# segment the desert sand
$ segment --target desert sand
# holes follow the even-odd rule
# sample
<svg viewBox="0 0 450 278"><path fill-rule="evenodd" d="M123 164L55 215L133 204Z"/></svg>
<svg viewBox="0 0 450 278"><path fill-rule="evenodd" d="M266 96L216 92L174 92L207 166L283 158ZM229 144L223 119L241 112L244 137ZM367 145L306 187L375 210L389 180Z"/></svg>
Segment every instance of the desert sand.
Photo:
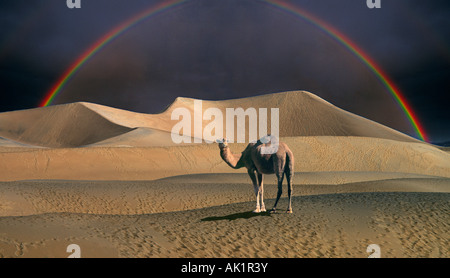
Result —
<svg viewBox="0 0 450 278"><path fill-rule="evenodd" d="M66 246L74 243L80 245L82 257L253 257L276 258L299 257L367 257L366 247L370 244L379 244L382 257L449 257L450 194L450 155L448 150L425 143L380 124L343 110L308 92L299 91L274 94L236 100L203 101L203 108L216 107L223 111L230 107L280 108L280 139L288 145L295 155L293 214L282 213L288 204L284 193L279 205L280 213L253 213L255 198L252 185L245 169L233 170L221 160L217 144L174 144L171 139L171 112L180 106L193 110L193 99L179 97L162 113L152 115L132 112L90 103L76 103L18 111L0 113L0 257L67 257ZM265 204L270 209L276 196L276 177L265 176ZM234 153L241 152L247 144L229 144Z"/></svg>

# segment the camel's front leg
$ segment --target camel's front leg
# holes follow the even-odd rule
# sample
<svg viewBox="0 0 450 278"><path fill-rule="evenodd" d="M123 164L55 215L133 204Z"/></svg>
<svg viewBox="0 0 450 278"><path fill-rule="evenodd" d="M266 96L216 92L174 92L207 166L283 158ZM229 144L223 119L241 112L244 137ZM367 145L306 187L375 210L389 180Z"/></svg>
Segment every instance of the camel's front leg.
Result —
<svg viewBox="0 0 450 278"><path fill-rule="evenodd" d="M260 211L262 212L266 212L264 201L263 192L264 194L263 183L263 175L259 173L258 173L257 177L258 177L259 188L260 205Z"/></svg>
<svg viewBox="0 0 450 278"><path fill-rule="evenodd" d="M261 212L260 203L259 204L260 196L260 192L258 184L256 178L255 171L253 170L248 170L248 173L252 181L254 187L254 191L256 196L256 209L252 212L257 213Z"/></svg>

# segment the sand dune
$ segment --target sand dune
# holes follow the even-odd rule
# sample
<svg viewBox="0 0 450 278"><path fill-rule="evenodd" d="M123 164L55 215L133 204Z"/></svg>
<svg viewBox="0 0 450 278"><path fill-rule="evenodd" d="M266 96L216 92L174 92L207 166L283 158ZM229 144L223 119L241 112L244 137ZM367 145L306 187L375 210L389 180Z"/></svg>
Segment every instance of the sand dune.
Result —
<svg viewBox="0 0 450 278"><path fill-rule="evenodd" d="M36 179L103 180L151 180L178 175L208 173L226 173L241 172L245 173L245 169L235 170L228 167L220 157L218 148L216 144L197 144L192 145L169 147L106 147L43 149L15 152L0 152L0 180L6 181ZM295 170L299 172L361 171L366 172L397 172L450 177L450 155L430 145L419 143L409 143L377 138L349 137L313 137L298 137L282 138L290 147L296 158ZM245 144L232 144L231 149L235 152L240 152L245 148Z"/></svg>
<svg viewBox="0 0 450 278"><path fill-rule="evenodd" d="M175 145L171 139L171 128L175 121L170 121L170 114L174 109L182 107L193 110L193 99L179 98L163 113L154 115L136 113L89 103L78 103L4 113L0 113L0 133L2 137L0 151L0 180L43 179L142 180L197 173L232 172L221 160L216 145L196 144L189 146ZM203 101L203 110L214 106L223 110L228 107L280 107L280 133L295 136L283 138L289 145L297 158L296 168L307 172L318 171L363 171L402 172L441 176L449 176L449 159L448 153L381 125L340 109L308 92L286 92L236 100L216 101ZM28 144L58 148L23 149ZM245 148L245 144L233 144L232 149L238 153Z"/></svg>
<svg viewBox="0 0 450 278"><path fill-rule="evenodd" d="M305 91L292 91L290 92L285 92L245 98L220 101L203 101L202 106L203 110L210 108L219 108L225 116L226 113L225 108L236 108L241 107L245 109L252 107L257 109L260 108L279 108L280 137L307 136L357 136L390 139L411 142L416 140L406 135L380 124L341 109L313 94ZM170 113L175 109L179 107L184 107L191 111L194 109L193 99L187 98L177 98L175 102L163 113L167 114ZM203 127L209 122L204 121Z"/></svg>
<svg viewBox="0 0 450 278"><path fill-rule="evenodd" d="M0 135L11 140L32 145L51 147L76 147L93 143L122 134L131 130L131 128L115 124L102 117L82 104L78 103L64 105L10 112L0 113Z"/></svg>
<svg viewBox="0 0 450 278"><path fill-rule="evenodd" d="M146 133L142 130L135 133L141 139L137 140L132 136L122 136L137 128L141 128L170 132L177 121L171 119L171 114L174 109L184 107L193 113L194 107L194 99L186 98L178 98L163 113L154 115L138 113L117 109L96 104L82 102L28 110L0 113L0 136L22 143L50 147L75 147L98 143L111 146L121 145L138 146L152 146L161 141L161 133ZM356 136L382 138L410 142L417 142L413 138L385 126L343 110L310 93L302 91L295 91L238 99L219 101L203 101L202 111L212 107L220 109L225 116L227 108L280 108L280 137L297 136ZM210 121L203 121L203 127L207 125ZM109 139L118 136L117 142ZM194 119L192 119L192 135L194 126Z"/></svg>

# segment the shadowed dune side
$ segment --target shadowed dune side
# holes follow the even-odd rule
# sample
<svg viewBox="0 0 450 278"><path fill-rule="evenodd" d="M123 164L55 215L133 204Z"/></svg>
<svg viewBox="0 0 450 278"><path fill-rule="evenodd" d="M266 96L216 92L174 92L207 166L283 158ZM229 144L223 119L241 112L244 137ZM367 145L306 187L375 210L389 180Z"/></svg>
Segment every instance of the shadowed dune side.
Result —
<svg viewBox="0 0 450 278"><path fill-rule="evenodd" d="M450 153L450 147L446 147L436 146L436 147L445 152Z"/></svg>
<svg viewBox="0 0 450 278"><path fill-rule="evenodd" d="M0 137L0 148L8 149L15 148L31 148L34 146L26 144L22 143L12 140L6 138Z"/></svg>
<svg viewBox="0 0 450 278"><path fill-rule="evenodd" d="M331 172L297 172L294 174L296 183L300 184L317 185L324 184L333 185L337 185L362 182L368 182L380 180L420 179L444 179L440 177L427 175L413 174L394 172L365 172L361 171L355 172L345 171ZM159 181L174 184L205 184L228 183L240 183L244 184L249 183L250 179L247 173L238 173L223 173L201 174L196 174L176 176L159 179L154 181L155 182ZM277 180L275 175L269 176L264 180L264 184L277 184Z"/></svg>
<svg viewBox="0 0 450 278"><path fill-rule="evenodd" d="M120 135L97 142L83 147L108 147L112 146L119 147L153 147L158 146L162 147L171 146L178 146L186 144L184 143L177 144L173 142L170 132L149 128L143 127L139 127L128 132Z"/></svg>

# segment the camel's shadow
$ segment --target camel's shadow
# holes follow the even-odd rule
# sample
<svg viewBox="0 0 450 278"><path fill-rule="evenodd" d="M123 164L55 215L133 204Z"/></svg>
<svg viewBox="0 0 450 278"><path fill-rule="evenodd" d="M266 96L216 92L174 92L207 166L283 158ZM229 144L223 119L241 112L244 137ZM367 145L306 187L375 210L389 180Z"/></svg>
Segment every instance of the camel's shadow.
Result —
<svg viewBox="0 0 450 278"><path fill-rule="evenodd" d="M264 216L271 216L271 214L268 210L267 212L255 213L252 211L249 211L245 212L237 213L223 216L219 216L207 217L200 220L203 221L211 221L226 220L233 221L231 220L242 219L248 219L253 217Z"/></svg>

